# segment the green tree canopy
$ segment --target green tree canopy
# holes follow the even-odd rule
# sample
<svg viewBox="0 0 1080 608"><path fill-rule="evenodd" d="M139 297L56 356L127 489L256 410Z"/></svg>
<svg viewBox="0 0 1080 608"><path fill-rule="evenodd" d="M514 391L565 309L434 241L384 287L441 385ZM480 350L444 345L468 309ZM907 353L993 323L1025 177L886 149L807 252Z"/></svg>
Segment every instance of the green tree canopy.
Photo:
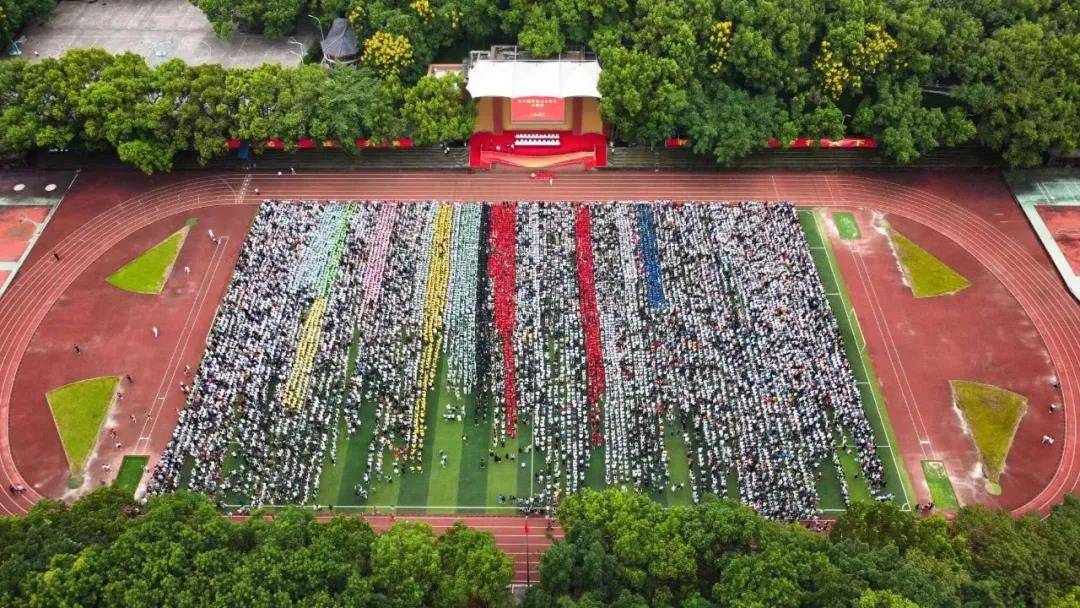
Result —
<svg viewBox="0 0 1080 608"><path fill-rule="evenodd" d="M42 19L46 18L56 5L56 0L0 0L0 49L7 49L16 35L31 19L38 18Z"/></svg>
<svg viewBox="0 0 1080 608"><path fill-rule="evenodd" d="M908 163L926 152L943 145L950 146L969 141L975 134L975 125L966 117L962 108L953 107L946 110L924 106L921 88L917 80L913 79L898 83L886 78L878 80L876 97L866 98L860 103L853 122L854 127L861 132L876 133L884 153L902 163Z"/></svg>
<svg viewBox="0 0 1080 608"><path fill-rule="evenodd" d="M320 525L310 510L287 508L266 519L259 513L240 523L229 521L202 495L180 493L151 498L144 508L116 489L101 489L69 507L54 501L42 501L25 517L0 517L0 604L7 606L316 606L329 608L344 605L377 608L389 606L434 606L450 608L502 608L513 603L506 589L514 573L510 560L496 548L492 535L458 525L439 539L425 523L400 523L378 536L362 518L340 516Z"/></svg>
<svg viewBox="0 0 1080 608"><path fill-rule="evenodd" d="M527 592L525 607L556 606L805 607L879 608L1069 605L1080 569L1076 547L1080 532L1080 501L1070 497L1044 521L1033 518L1012 519L1007 512L978 508L961 510L953 524L940 517L924 517L898 509L890 503L856 503L837 520L829 536L811 532L798 525L766 521L745 506L709 497L696 506L663 509L649 498L617 490L587 491L564 498L557 511L566 537L546 550L540 565L542 583Z"/></svg>
<svg viewBox="0 0 1080 608"><path fill-rule="evenodd" d="M226 138L250 140L257 154L266 138L281 138L289 147L297 137L385 140L411 133L420 144L468 137L472 106L448 85L421 79L442 50L516 41L537 57L552 57L583 44L601 58L601 113L619 141L654 145L671 136L690 137L694 149L727 165L761 147L767 138L865 136L878 140L883 154L904 164L936 148L974 141L999 151L1012 166L1034 166L1055 154L1080 149L1080 11L1071 0L685 0L195 0L222 36L236 28L283 36L306 10L325 21L345 15L359 37L365 68L357 75L320 66L239 68L191 67L172 61L150 68L134 57L83 49L31 64L8 60L0 70L0 153L14 157L34 148L112 150L147 171L167 169L174 154L194 150L201 162L223 153ZM0 0L0 35L31 8L45 10L53 0Z"/></svg>
<svg viewBox="0 0 1080 608"><path fill-rule="evenodd" d="M685 83L680 77L680 68L675 60L668 58L657 58L641 51L632 51L617 46L605 50L600 57L605 69L600 74L599 88L602 95L601 112L604 120L613 126L619 137L627 141L637 141L652 144L658 143L675 132L679 116L686 110L689 103Z"/></svg>
<svg viewBox="0 0 1080 608"><path fill-rule="evenodd" d="M464 93L464 80L459 74L447 74L442 76L426 76L420 79L417 84L405 91L403 113L415 143L419 145L427 145L439 142L463 140L471 135L475 119L474 103Z"/></svg>

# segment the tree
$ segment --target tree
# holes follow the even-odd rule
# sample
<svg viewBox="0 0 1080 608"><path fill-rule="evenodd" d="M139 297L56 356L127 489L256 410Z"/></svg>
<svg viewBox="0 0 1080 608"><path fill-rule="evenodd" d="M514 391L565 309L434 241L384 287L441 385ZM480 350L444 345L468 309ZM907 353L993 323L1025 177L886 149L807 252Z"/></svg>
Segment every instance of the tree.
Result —
<svg viewBox="0 0 1080 608"><path fill-rule="evenodd" d="M686 116L686 131L690 136L692 148L697 154L712 154L720 164L727 165L757 149L764 148L768 140L772 138L788 141L797 135L794 126L777 98L768 94L752 95L744 90L734 89L720 82L708 90L698 92L693 98L690 109Z"/></svg>
<svg viewBox="0 0 1080 608"><path fill-rule="evenodd" d="M860 595L855 605L858 608L919 608L919 605L901 596L889 591L881 591L867 590Z"/></svg>
<svg viewBox="0 0 1080 608"><path fill-rule="evenodd" d="M709 47L703 43L712 32L713 18L713 3L708 0L656 0L649 2L639 2L636 7L638 13L634 23L633 37L635 48L656 57L670 60L679 66L679 81L688 82L697 73L704 73Z"/></svg>
<svg viewBox="0 0 1080 608"><path fill-rule="evenodd" d="M828 104L812 108L808 111L797 112L793 111L793 121L798 125L797 131L800 136L818 139L823 138L835 139L842 138L844 134L844 116L842 110L834 105Z"/></svg>
<svg viewBox="0 0 1080 608"><path fill-rule="evenodd" d="M294 30L297 19L307 4L304 0L193 0L194 4L203 12L211 23L216 34L223 38L230 38L235 25L239 25L241 30L260 33L271 39L286 36Z"/></svg>
<svg viewBox="0 0 1080 608"><path fill-rule="evenodd" d="M955 539L962 541L970 552L971 568L975 576L993 582L1007 605L1035 605L1045 603L1055 590L1064 590L1075 584L1080 570L1080 551L1076 547L1075 536L1080 530L1080 501L1070 498L1053 512L1045 524L1032 516L1013 520L1008 513L979 507L964 509L957 514L951 532Z"/></svg>
<svg viewBox="0 0 1080 608"><path fill-rule="evenodd" d="M498 3L493 0L450 0L440 4L436 10L440 12L440 17L453 33L458 33L458 38L469 39L483 39L488 37L498 28L500 7Z"/></svg>
<svg viewBox="0 0 1080 608"><path fill-rule="evenodd" d="M348 150L355 150L355 140L364 138L377 142L383 142L403 136L408 130L402 112L403 88L397 78L382 79L367 68L339 67L332 70L320 95L313 120L312 136L322 139L336 139Z"/></svg>
<svg viewBox="0 0 1080 608"><path fill-rule="evenodd" d="M804 605L846 607L853 601L851 581L820 552L785 544L768 548L760 553L737 556L729 562L713 591L713 598L720 606L747 606L796 607Z"/></svg>
<svg viewBox="0 0 1080 608"><path fill-rule="evenodd" d="M463 90L464 80L459 74L447 74L442 76L426 76L420 79L417 84L405 91L403 113L413 140L418 145L427 145L439 142L466 140L472 133L475 117L473 101L466 98Z"/></svg>
<svg viewBox="0 0 1080 608"><path fill-rule="evenodd" d="M166 147L157 142L142 140L128 140L119 144L116 149L120 160L134 166L149 175L158 172L167 172L171 170L173 157L175 151L171 148Z"/></svg>
<svg viewBox="0 0 1080 608"><path fill-rule="evenodd" d="M235 4L234 0L196 0L195 5L204 13L218 37L225 39L230 39L234 29L233 16L233 8Z"/></svg>
<svg viewBox="0 0 1080 608"><path fill-rule="evenodd" d="M28 113L29 105L26 98L26 90L28 83L26 76L28 65L24 60L17 59L0 62L0 158L9 158L21 155L34 147L36 127L34 118Z"/></svg>
<svg viewBox="0 0 1080 608"><path fill-rule="evenodd" d="M96 148L113 147L121 159L148 173L171 170L173 156L176 150L188 147L185 141L176 146L168 134L174 130L171 118L172 100L165 97L160 81L172 70L183 71L180 62L164 64L157 72L152 72L142 57L131 53L124 53L114 57L110 65L103 69L96 80L88 84L78 99L78 113L84 118L83 133L84 144Z"/></svg>
<svg viewBox="0 0 1080 608"><path fill-rule="evenodd" d="M688 106L688 99L678 63L669 58L657 58L644 52L617 47L604 49L601 55L601 61L604 66L598 85L602 95L600 107L603 119L613 126L619 137L626 141L634 141L652 144L658 143L675 133L678 119Z"/></svg>
<svg viewBox="0 0 1080 608"><path fill-rule="evenodd" d="M566 48L566 40L560 29L558 18L552 14L541 5L537 4L531 4L524 11L524 19L518 37L519 44L530 51L533 56L539 58L546 58L553 57L561 53Z"/></svg>
<svg viewBox="0 0 1080 608"><path fill-rule="evenodd" d="M848 509L838 517L830 533L830 538L835 542L850 539L858 540L874 548L893 545L903 552L916 547L929 555L945 555L955 550L947 535L946 521L939 516L922 519L913 518L890 502L853 502Z"/></svg>
<svg viewBox="0 0 1080 608"><path fill-rule="evenodd" d="M34 142L37 147L48 148L66 148L82 135L84 130L84 117L79 113L80 102L87 89L113 61L113 56L100 49L72 49L58 59L48 58L30 65L24 73L24 101L27 107L26 115L33 121L35 131Z"/></svg>
<svg viewBox="0 0 1080 608"><path fill-rule="evenodd" d="M396 76L413 64L413 49L408 37L401 34L394 34L382 31L378 31L365 41L362 59L363 64L375 70L385 76Z"/></svg>
<svg viewBox="0 0 1080 608"><path fill-rule="evenodd" d="M877 84L876 98L864 98L855 114L853 125L858 131L874 135L885 154L903 164L909 163L925 153L942 145L951 146L966 142L975 135L975 126L966 116L962 108L953 107L943 111L939 108L927 108L922 103L922 90L917 80L913 79L897 83L888 78L881 78Z"/></svg>
<svg viewBox="0 0 1080 608"><path fill-rule="evenodd" d="M312 132L312 126L316 118L320 94L325 88L328 77L328 71L319 65L302 65L295 68L282 71L277 107L274 136L281 138L286 142L286 149L290 149L296 140L307 138Z"/></svg>
<svg viewBox="0 0 1080 608"><path fill-rule="evenodd" d="M164 85L165 91L177 104L175 113L176 127L174 134L177 140L177 149L189 147L194 149L199 160L204 163L224 152L228 132L234 130L233 99L227 90L227 71L218 64L205 64L194 66L186 66L182 77L167 80ZM186 142L186 146L179 146L180 141Z"/></svg>
<svg viewBox="0 0 1080 608"><path fill-rule="evenodd" d="M780 3L769 0L718 0L718 17L735 22L735 26L727 61L734 73L735 83L753 91L778 93L783 92L793 93L809 83L809 54L824 18L824 4L813 0L793 0Z"/></svg>
<svg viewBox="0 0 1080 608"><path fill-rule="evenodd" d="M404 608L423 605L434 587L439 575L440 562L436 539L429 525L419 522L398 522L375 540L372 555L372 575L375 586L387 594L388 606Z"/></svg>
<svg viewBox="0 0 1080 608"><path fill-rule="evenodd" d="M45 19L56 5L56 0L0 0L0 49L7 49L11 43L16 33L20 30L33 18Z"/></svg>
<svg viewBox="0 0 1080 608"><path fill-rule="evenodd" d="M1039 24L1022 21L1013 26L999 29L983 42L979 53L971 57L964 71L972 75L952 93L970 107L976 117L979 137L986 144L1000 151L1012 166L1034 166L1041 162L1047 152L1057 149L1072 150L1080 146L1080 39L1076 34L1061 36Z"/></svg>
<svg viewBox="0 0 1080 608"><path fill-rule="evenodd" d="M491 608L513 604L507 589L514 575L513 561L496 548L494 537L489 533L470 529L458 521L455 526L438 538L438 547L441 575L436 588L434 605L447 607L480 605Z"/></svg>
<svg viewBox="0 0 1080 608"><path fill-rule="evenodd" d="M295 139L305 135L307 131L308 113L315 109L303 99L314 99L319 91L304 91L297 95L294 86L293 71L274 64L265 64L253 69L237 69L228 71L226 79L226 95L233 104L233 123L229 135L234 138L251 141L258 151L266 140L281 137L292 146ZM305 66L317 70L319 66Z"/></svg>
<svg viewBox="0 0 1080 608"><path fill-rule="evenodd" d="M719 574L729 559L740 554L757 550L764 542L766 523L758 514L748 507L729 501L718 500L714 497L708 497L694 508L685 510L679 514L680 533L694 551L699 588L707 593L717 581Z"/></svg>
<svg viewBox="0 0 1080 608"><path fill-rule="evenodd" d="M560 503L558 513L570 550L570 556L555 554L557 560L571 563L570 587L576 593L590 592L597 598L609 601L617 598L623 588L640 595L654 604L665 605L662 596L682 597L691 591L696 570L692 548L680 535L678 512L664 512L650 497L624 492L598 492L587 490L570 496ZM541 572L556 570L558 566L541 562ZM565 585L565 575L554 584Z"/></svg>
<svg viewBox="0 0 1080 608"><path fill-rule="evenodd" d="M70 507L58 501L44 500L38 502L26 515L19 517L0 517L0 605L20 605L26 580L45 570L56 560L77 553L85 548L98 548L114 541L122 532L130 515L136 512L130 496L113 488L103 488L84 497Z"/></svg>

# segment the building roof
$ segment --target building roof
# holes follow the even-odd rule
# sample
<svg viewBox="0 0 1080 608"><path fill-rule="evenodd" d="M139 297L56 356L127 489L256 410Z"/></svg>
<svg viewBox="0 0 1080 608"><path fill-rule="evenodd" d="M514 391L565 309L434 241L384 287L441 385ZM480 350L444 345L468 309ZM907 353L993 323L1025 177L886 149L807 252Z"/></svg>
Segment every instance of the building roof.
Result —
<svg viewBox="0 0 1080 608"><path fill-rule="evenodd" d="M338 17L334 19L330 30L325 37L322 43L322 50L325 55L331 57L349 57L357 54L357 41L356 34L349 25L347 19Z"/></svg>
<svg viewBox="0 0 1080 608"><path fill-rule="evenodd" d="M472 97L525 97L530 96L565 97L601 97L597 87L601 69L597 61L506 61L478 60L471 65L466 88Z"/></svg>

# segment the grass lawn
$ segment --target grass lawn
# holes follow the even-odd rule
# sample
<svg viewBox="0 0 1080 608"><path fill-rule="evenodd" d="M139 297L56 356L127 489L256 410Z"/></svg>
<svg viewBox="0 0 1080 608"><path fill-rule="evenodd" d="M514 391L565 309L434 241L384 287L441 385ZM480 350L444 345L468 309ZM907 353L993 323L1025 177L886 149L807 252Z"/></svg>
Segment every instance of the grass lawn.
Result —
<svg viewBox="0 0 1080 608"><path fill-rule="evenodd" d="M149 460L149 456L141 455L125 455L117 476L111 485L122 490L129 495L133 495L137 489L145 468Z"/></svg>
<svg viewBox="0 0 1080 608"><path fill-rule="evenodd" d="M1021 395L995 386L962 380L951 380L950 384L954 403L961 413L980 455L988 482L988 489L991 493L1000 492L999 481L1017 428L1027 409L1027 398Z"/></svg>
<svg viewBox="0 0 1080 608"><path fill-rule="evenodd" d="M817 483L816 487L818 494L818 508L827 513L833 513L843 511L845 507L841 490L841 485L837 470L831 461L825 460L821 465L818 471L821 476Z"/></svg>
<svg viewBox="0 0 1080 608"><path fill-rule="evenodd" d="M667 430L664 439L669 459L669 468L671 476L670 484L663 491L664 503L670 506L689 505L692 501L692 496L687 448L681 434L672 434L671 430ZM686 485L680 490L671 491L671 485L677 485L681 483Z"/></svg>
<svg viewBox="0 0 1080 608"><path fill-rule="evenodd" d="M492 448L490 440L487 444L500 458L501 462L495 463L489 452L485 453L487 477L487 485L486 490L487 504L493 514L509 512L503 507L512 507L514 503L510 502L509 497L518 495L518 470L520 466L517 459L520 442L520 427L524 425L518 424L518 437L506 437ZM502 504L497 500L500 495L504 497L506 501ZM514 460L506 459L507 455L514 455ZM493 438L498 438L495 434L498 430L493 428ZM479 466L467 462L464 466Z"/></svg>
<svg viewBox="0 0 1080 608"><path fill-rule="evenodd" d="M481 458L488 460L488 452L492 430L490 417L480 418L476 416L476 398L471 396L466 405L466 419L464 423L462 449L459 461L447 465L457 467L459 472L458 491L458 504L473 511L478 507L484 507L487 503L487 470L479 467ZM490 401L488 407L490 411Z"/></svg>
<svg viewBox="0 0 1080 608"><path fill-rule="evenodd" d="M116 271L106 279L108 283L122 290L143 294L159 294L171 273L173 266L192 225L190 219L188 224Z"/></svg>
<svg viewBox="0 0 1080 608"><path fill-rule="evenodd" d="M921 464L932 499L937 509L947 509L954 510L960 507L947 473L944 462L931 460L922 460Z"/></svg>
<svg viewBox="0 0 1080 608"><path fill-rule="evenodd" d="M104 376L71 383L49 391L46 396L49 405L66 453L71 471L76 473L82 470L86 459L93 449L102 423L115 398L120 376Z"/></svg>
<svg viewBox="0 0 1080 608"><path fill-rule="evenodd" d="M448 420L444 418L447 405L459 405L464 401L474 401L474 399L456 399L446 386L447 357L440 357L434 392L428 403L428 432L425 438L434 443L426 448L424 456L425 470L430 472L430 480L428 492L428 504L435 506L454 506L458 504L459 474L462 464L463 440L465 422L454 419ZM447 457L447 465L443 468L439 456L440 449L444 451Z"/></svg>
<svg viewBox="0 0 1080 608"><path fill-rule="evenodd" d="M912 505L912 498L915 494L908 475L894 446L898 445L891 425L877 378L868 355L865 350L865 341L855 315L846 286L840 273L830 241L825 236L817 211L802 208L798 213L812 255L831 307L837 319L845 351L858 385L867 419L873 429L878 448L878 454L885 468L886 490L896 495L895 502L903 507ZM865 487L865 481L848 478L848 483L852 498L857 496L858 481ZM822 489L822 508L835 508L827 498L827 492ZM822 474L827 478L833 468L832 463L826 463ZM842 466L846 454L841 454ZM839 495L837 480L835 495Z"/></svg>
<svg viewBox="0 0 1080 608"><path fill-rule="evenodd" d="M890 227L886 225L893 251L903 271L907 284L916 298L922 298L953 294L971 286L968 280L919 246Z"/></svg>
<svg viewBox="0 0 1080 608"><path fill-rule="evenodd" d="M856 240L861 238L861 232L853 213L849 212L834 212L832 215L833 222L836 227L839 237L844 240Z"/></svg>
<svg viewBox="0 0 1080 608"><path fill-rule="evenodd" d="M850 501L868 502L873 500L871 496L870 491L865 479L861 475L861 467L853 455L841 450L838 456L848 485L849 497Z"/></svg>

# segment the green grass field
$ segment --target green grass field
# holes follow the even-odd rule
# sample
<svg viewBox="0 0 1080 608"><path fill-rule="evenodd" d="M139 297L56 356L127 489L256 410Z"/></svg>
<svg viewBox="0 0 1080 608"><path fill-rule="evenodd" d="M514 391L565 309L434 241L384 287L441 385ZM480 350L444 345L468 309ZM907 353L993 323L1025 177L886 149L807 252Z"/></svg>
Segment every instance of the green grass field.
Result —
<svg viewBox="0 0 1080 608"><path fill-rule="evenodd" d="M868 355L865 351L865 342L830 242L825 238L819 212L808 209L799 209L799 217L830 304L838 321L846 353L858 384L867 418L874 431L878 447L878 455L884 465L886 474L886 489L896 495L895 503L909 508L915 495L910 480L899 453L893 446L898 445L885 406L878 382ZM829 483L829 469L835 469L830 463L825 463L822 482L819 486L822 508L828 511L843 510L839 492L839 482L835 480L837 473L832 471L834 482ZM859 486L865 489L865 481L847 476L849 491L853 498L860 496ZM846 454L841 452L841 464L846 470L856 463L845 464Z"/></svg>
<svg viewBox="0 0 1080 608"><path fill-rule="evenodd" d="M393 482L376 481L367 499L356 496L355 489L363 477L375 421L373 403L361 404L361 427L350 437L342 424L333 457L327 456L316 503L324 508L332 504L336 511L369 511L376 507L382 513L451 513L494 514L515 512L510 497L531 495L534 491L536 472L542 468L543 458L538 452L518 451L531 443L531 426L520 422L516 429L517 438L500 438L490 419L475 415L478 405L474 396L456 397L446 388L446 359L442 359L429 397L422 473L406 472L393 476ZM830 296L830 302L839 316L844 339L879 445L879 454L886 466L889 488L903 505L912 494L906 474L898 469L899 459L890 446L894 446L877 383L861 345L865 344L852 314L845 290L813 212L799 212L819 270ZM841 451L841 472L828 462L822 469L821 506L829 512L842 511L839 475L843 475L853 500L871 500L867 485L858 474L859 467L852 456ZM685 484L682 490L672 491L670 487L653 496L662 504L672 506L690 504L691 498L687 447L678 429L668 428L664 440L668 450L672 485ZM604 450L602 445L591 454L586 475L586 486L604 488ZM465 413L461 421L444 416L449 405L464 407ZM728 475L729 497L737 499L737 478L733 470ZM356 362L356 339L346 367L350 376ZM440 450L446 453L447 466L441 465ZM391 471L391 458L386 454L387 472ZM557 360L557 352L550 352L553 365ZM498 454L501 462L495 462L491 450Z"/></svg>
<svg viewBox="0 0 1080 608"><path fill-rule="evenodd" d="M861 232L853 213L849 212L834 212L832 215L833 222L837 230L839 237L844 240L856 240L861 238Z"/></svg>
<svg viewBox="0 0 1080 608"><path fill-rule="evenodd" d="M953 294L971 286L968 280L921 247L887 225L887 230L894 252L903 271L907 284L916 298L925 298Z"/></svg>
<svg viewBox="0 0 1080 608"><path fill-rule="evenodd" d="M176 259L193 224L189 220L188 224L116 271L105 280L110 284L126 291L143 294L159 294L170 275Z"/></svg>
<svg viewBox="0 0 1080 608"><path fill-rule="evenodd" d="M961 413L979 453L988 482L988 490L993 494L1000 493L999 481L1018 425L1027 410L1027 400L1024 396L995 386L962 380L951 380L950 384L954 403Z"/></svg>
<svg viewBox="0 0 1080 608"><path fill-rule="evenodd" d="M102 423L115 397L120 376L104 376L84 380L68 384L49 391L46 397L59 433L72 473L79 473L83 468L87 457L93 449Z"/></svg>
<svg viewBox="0 0 1080 608"><path fill-rule="evenodd" d="M937 509L955 510L960 507L943 461L923 460L921 464L932 499Z"/></svg>
<svg viewBox="0 0 1080 608"><path fill-rule="evenodd" d="M149 460L149 456L139 455L126 455L123 459L122 463L117 475L112 484L115 487L122 490L129 495L134 495L141 479L145 468Z"/></svg>

